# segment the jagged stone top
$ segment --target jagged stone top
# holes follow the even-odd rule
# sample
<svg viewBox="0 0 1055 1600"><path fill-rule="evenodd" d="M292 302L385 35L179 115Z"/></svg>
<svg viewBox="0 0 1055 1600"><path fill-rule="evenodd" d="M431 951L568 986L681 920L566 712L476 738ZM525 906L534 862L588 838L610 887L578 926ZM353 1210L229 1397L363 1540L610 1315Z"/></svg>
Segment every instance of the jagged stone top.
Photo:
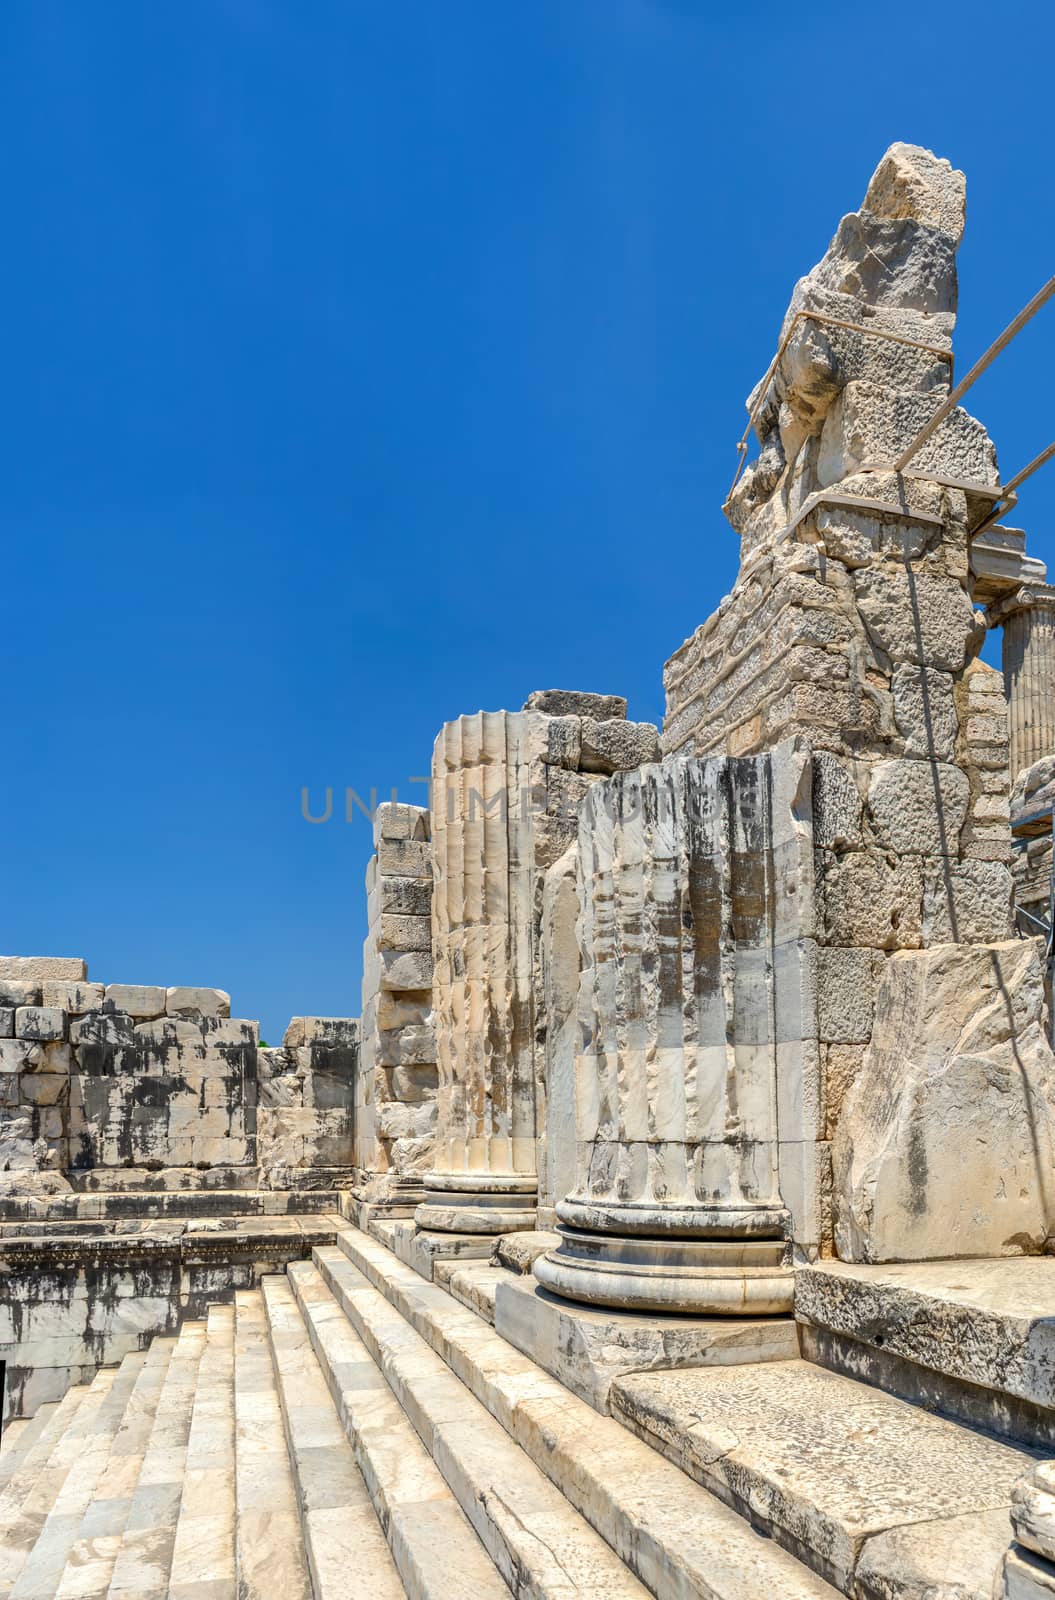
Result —
<svg viewBox="0 0 1055 1600"><path fill-rule="evenodd" d="M950 162L923 147L896 142L886 152L872 176L861 207L876 216L897 220L909 219L951 234L957 242L962 238L966 215L966 180L963 172L953 168Z"/></svg>

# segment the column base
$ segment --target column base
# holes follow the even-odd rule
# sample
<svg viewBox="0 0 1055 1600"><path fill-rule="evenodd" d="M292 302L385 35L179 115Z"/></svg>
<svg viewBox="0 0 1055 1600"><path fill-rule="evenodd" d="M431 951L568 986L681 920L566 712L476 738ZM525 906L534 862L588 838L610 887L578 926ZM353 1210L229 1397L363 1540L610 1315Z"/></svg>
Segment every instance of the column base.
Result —
<svg viewBox="0 0 1055 1600"><path fill-rule="evenodd" d="M415 1222L418 1230L467 1234L496 1235L501 1233L535 1229L538 1178L531 1176L480 1174L427 1174L424 1180L425 1192L424 1200L415 1210Z"/></svg>
<svg viewBox="0 0 1055 1600"><path fill-rule="evenodd" d="M793 1308L794 1273L786 1262L787 1248L783 1240L666 1237L659 1239L584 1232L560 1225L561 1244L538 1259L533 1266L536 1279L547 1290L569 1300L627 1310L705 1316L752 1316L788 1314Z"/></svg>

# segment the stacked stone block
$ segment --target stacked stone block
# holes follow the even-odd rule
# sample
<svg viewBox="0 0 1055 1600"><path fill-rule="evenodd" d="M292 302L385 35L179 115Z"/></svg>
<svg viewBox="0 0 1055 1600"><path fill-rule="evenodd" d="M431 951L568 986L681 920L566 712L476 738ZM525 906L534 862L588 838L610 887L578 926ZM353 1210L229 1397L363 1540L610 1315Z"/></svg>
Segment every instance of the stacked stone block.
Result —
<svg viewBox="0 0 1055 1600"><path fill-rule="evenodd" d="M291 1020L280 1049L260 1048L258 1059L257 1159L268 1188L345 1188L351 1185L353 1170L354 1096L359 1057L359 1025L355 1019L296 1017Z"/></svg>
<svg viewBox="0 0 1055 1600"><path fill-rule="evenodd" d="M283 1052L259 1052L257 1022L230 1017L230 996L216 988L91 983L81 960L0 957L0 1190L16 1207L18 1198L78 1191L153 1191L338 1187L352 1172L351 1106L358 1024L347 1019L293 1019ZM265 1115L263 1140L257 1133L261 1106Z"/></svg>
<svg viewBox="0 0 1055 1600"><path fill-rule="evenodd" d="M1007 712L997 675L977 660L985 623L971 603L970 539L988 513L998 480L995 449L979 422L954 409L901 474L892 465L948 392L956 296L955 254L965 217L963 175L915 147L893 146L873 177L860 212L844 218L825 258L795 289L775 363L749 402L761 448L724 508L741 539L741 567L733 592L667 665L664 752L735 755L764 751L791 736L813 753L818 1006L825 1131L832 1134L871 1035L877 987L888 955L944 942L984 943L1004 939L1012 929Z"/></svg>
<svg viewBox="0 0 1055 1600"><path fill-rule="evenodd" d="M546 876L576 839L580 804L599 779L655 758L659 741L654 725L627 722L625 698L577 691L547 690L533 692L520 712L481 712L448 722L436 738L432 772L432 828L436 891L433 904L434 993L439 1080L436 1161L426 1180L427 1202L417 1213L418 1228L445 1232L494 1233L533 1226L542 1175L542 1202L550 1208L561 1195L547 1193L547 1180L556 1169L540 1144L546 1124L550 1055L548 1031L555 1014L547 999L547 940L542 931Z"/></svg>
<svg viewBox="0 0 1055 1600"><path fill-rule="evenodd" d="M361 1175L360 1196L398 1211L409 1211L421 1194L420 1176L431 1160L436 1114L437 1067L433 1021L431 923L433 876L428 809L389 802L377 807L374 820L375 851L367 868L368 932L364 947L361 1065L356 1090L356 1165Z"/></svg>

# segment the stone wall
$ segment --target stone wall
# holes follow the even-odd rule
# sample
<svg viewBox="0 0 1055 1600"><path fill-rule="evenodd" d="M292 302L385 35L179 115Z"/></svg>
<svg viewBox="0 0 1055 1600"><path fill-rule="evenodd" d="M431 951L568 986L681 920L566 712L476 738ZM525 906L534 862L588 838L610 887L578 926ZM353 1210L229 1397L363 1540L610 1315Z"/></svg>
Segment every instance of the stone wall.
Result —
<svg viewBox="0 0 1055 1600"><path fill-rule="evenodd" d="M367 868L368 932L364 947L361 1058L356 1093L356 1165L360 1172L360 1196L374 1204L408 1211L421 1194L420 1175L431 1162L435 1127L437 1074L433 1019L431 925L433 876L428 809L405 804L379 804L374 817L374 853Z"/></svg>
<svg viewBox="0 0 1055 1600"><path fill-rule="evenodd" d="M259 1052L257 1023L231 1017L229 995L218 989L92 983L81 959L0 957L0 1213L18 1214L18 1199L100 1191L178 1191L336 1188L351 1181L352 1168L352 1082L357 1051L357 1023L338 1019L293 1019L283 1051Z"/></svg>

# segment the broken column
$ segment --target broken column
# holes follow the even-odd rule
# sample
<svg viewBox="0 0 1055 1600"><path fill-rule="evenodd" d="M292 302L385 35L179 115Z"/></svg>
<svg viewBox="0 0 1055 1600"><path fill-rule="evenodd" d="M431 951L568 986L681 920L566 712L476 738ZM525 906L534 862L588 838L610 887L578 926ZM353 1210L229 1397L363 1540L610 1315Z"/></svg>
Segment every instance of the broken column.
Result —
<svg viewBox="0 0 1055 1600"><path fill-rule="evenodd" d="M409 1216L424 1194L420 1177L431 1163L436 1115L436 1050L432 1014L431 912L433 881L428 809L407 804L385 803L378 806L373 819L375 850L367 869L368 932L364 947L361 1050L356 1099L356 1164L360 1174L355 1197L386 1213Z"/></svg>
<svg viewBox="0 0 1055 1600"><path fill-rule="evenodd" d="M1009 709L1010 755L1012 780L1041 759L1055 755L1055 586L1036 583L1022 586L992 610L992 621L1002 624L1004 685Z"/></svg>
<svg viewBox="0 0 1055 1600"><path fill-rule="evenodd" d="M562 855L575 834L579 803L598 777L654 757L658 743L654 726L625 721L626 702L618 697L563 691L538 691L519 713L482 712L447 723L436 740L432 775L432 829L436 887L433 903L434 993L439 1081L435 1163L426 1178L426 1200L416 1213L418 1228L443 1232L496 1233L534 1227L538 1195L537 1143L545 1097L546 1011L542 999L540 931L544 872Z"/></svg>
<svg viewBox="0 0 1055 1600"><path fill-rule="evenodd" d="M714 1314L787 1312L792 1302L791 1219L782 1184L800 1205L810 1109L817 1106L815 1016L810 1000L814 948L799 917L812 911L808 756L785 749L770 757L671 760L617 776L593 789L580 812L578 851L580 911L579 1053L576 1062L577 1184L557 1208L562 1244L534 1264L543 1287L568 1298L629 1309Z"/></svg>

